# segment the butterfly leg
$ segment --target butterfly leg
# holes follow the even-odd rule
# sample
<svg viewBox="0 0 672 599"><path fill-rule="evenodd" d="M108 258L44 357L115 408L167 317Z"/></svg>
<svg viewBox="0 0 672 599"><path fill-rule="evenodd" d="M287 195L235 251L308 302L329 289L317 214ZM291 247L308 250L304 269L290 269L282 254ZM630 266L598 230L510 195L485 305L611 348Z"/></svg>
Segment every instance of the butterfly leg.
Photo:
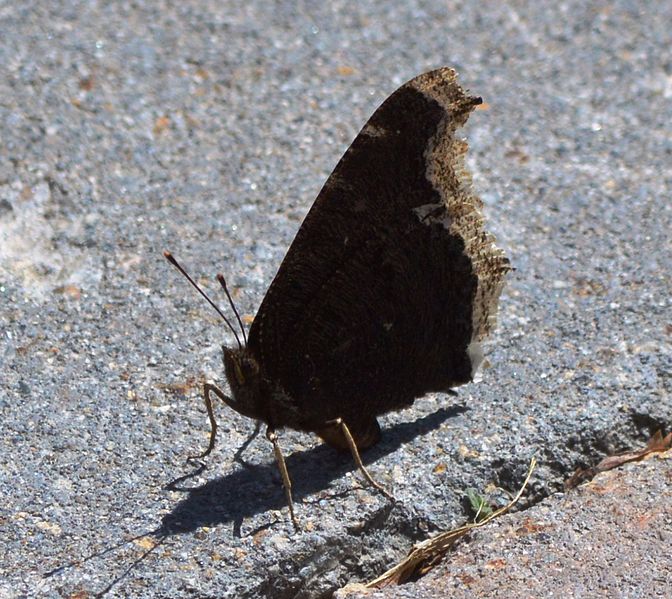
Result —
<svg viewBox="0 0 672 599"><path fill-rule="evenodd" d="M230 400L219 388L209 383L204 383L203 396L211 426L211 433L208 448L203 452L197 455L188 456L186 461L201 459L209 455L214 448L216 439L217 429L217 423L215 417L210 393L215 393L223 401L228 404Z"/></svg>
<svg viewBox="0 0 672 599"><path fill-rule="evenodd" d="M252 434L239 448L234 455L233 460L241 465L246 468L252 468L249 464L242 459L242 454L252 442L258 435L261 429L262 422L256 419L255 424L255 428Z"/></svg>
<svg viewBox="0 0 672 599"><path fill-rule="evenodd" d="M296 530L299 530L299 525L295 516L291 488L291 483L283 454L282 454L275 431L269 427L266 431L266 438L272 443L275 456L282 477L285 494L289 509L292 522Z"/></svg>
<svg viewBox="0 0 672 599"><path fill-rule="evenodd" d="M329 426L334 426L339 428L344 437L357 466L368 483L380 492L387 498L392 501L395 501L394 497L381 485L374 480L363 463L356 443L345 421L341 417L326 423Z"/></svg>

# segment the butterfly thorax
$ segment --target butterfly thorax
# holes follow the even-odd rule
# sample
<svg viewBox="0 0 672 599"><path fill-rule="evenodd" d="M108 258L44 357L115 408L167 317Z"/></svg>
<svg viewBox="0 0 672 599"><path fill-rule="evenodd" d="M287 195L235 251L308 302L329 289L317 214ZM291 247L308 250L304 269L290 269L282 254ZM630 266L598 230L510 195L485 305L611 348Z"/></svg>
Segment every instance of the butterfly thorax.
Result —
<svg viewBox="0 0 672 599"><path fill-rule="evenodd" d="M294 402L278 384L273 382L266 377L261 366L248 347L233 349L223 346L225 373L231 389L233 402L228 405L241 414L262 421L273 428L291 427L302 430L313 430L304 425Z"/></svg>

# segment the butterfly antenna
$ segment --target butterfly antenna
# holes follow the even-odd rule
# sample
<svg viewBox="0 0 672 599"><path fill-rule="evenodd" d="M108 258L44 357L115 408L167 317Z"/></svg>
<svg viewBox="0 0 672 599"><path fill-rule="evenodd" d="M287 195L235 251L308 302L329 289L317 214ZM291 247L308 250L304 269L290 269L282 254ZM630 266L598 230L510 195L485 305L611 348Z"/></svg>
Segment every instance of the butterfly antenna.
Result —
<svg viewBox="0 0 672 599"><path fill-rule="evenodd" d="M242 346L238 335L231 323L219 308L208 296L177 261L169 251L164 251L164 257L178 270L218 313L230 329L236 340L238 345L242 350Z"/></svg>
<svg viewBox="0 0 672 599"><path fill-rule="evenodd" d="M245 343L247 346L247 339L245 329L242 320L229 292L225 279L222 273L217 274L217 279L224 290L230 304L240 326Z"/></svg>

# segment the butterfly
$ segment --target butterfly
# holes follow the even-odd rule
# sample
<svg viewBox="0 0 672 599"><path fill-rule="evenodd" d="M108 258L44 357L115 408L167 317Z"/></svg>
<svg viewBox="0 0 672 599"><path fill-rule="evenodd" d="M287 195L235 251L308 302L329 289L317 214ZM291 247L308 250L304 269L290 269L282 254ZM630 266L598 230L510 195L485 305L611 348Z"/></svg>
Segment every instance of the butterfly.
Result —
<svg viewBox="0 0 672 599"><path fill-rule="evenodd" d="M212 427L210 445L201 458L214 448L216 431L211 393L237 412L265 424L281 471L292 519L296 526L289 476L275 431L285 427L315 433L335 448L349 449L368 481L380 488L363 466L358 452L377 443L381 434L377 416L407 407L428 392L445 392L472 380L483 357L481 342L495 327L498 299L511 264L485 228L480 199L474 194L464 160L468 145L455 134L482 99L467 94L457 83L455 70L442 68L418 76L398 88L372 115L330 175L297 233L246 334L222 276L218 276L238 320L243 339L236 347L224 347L223 362L231 396L208 382L203 391ZM187 276L169 252L166 257Z"/></svg>

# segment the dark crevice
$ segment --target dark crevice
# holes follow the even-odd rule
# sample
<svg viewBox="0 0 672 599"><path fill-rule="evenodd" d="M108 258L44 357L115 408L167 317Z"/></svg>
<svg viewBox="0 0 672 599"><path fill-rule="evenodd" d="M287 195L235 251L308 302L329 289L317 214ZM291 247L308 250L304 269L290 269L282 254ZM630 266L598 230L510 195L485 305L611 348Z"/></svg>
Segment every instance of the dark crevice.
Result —
<svg viewBox="0 0 672 599"><path fill-rule="evenodd" d="M658 430L664 435L668 432L672 425L672 423L653 417L650 414L633 411L630 415L633 427L638 434L638 438L645 441L652 437Z"/></svg>

